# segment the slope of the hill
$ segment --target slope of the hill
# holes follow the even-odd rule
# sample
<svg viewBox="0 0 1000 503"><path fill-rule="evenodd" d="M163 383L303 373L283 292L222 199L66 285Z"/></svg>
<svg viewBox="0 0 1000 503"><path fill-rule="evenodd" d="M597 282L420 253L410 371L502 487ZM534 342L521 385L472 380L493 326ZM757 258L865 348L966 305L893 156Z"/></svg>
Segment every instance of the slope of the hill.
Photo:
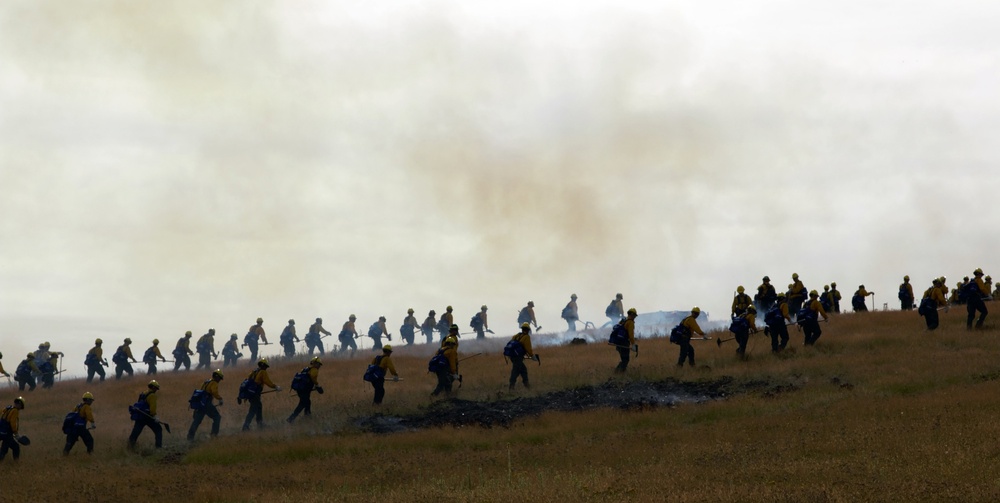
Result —
<svg viewBox="0 0 1000 503"><path fill-rule="evenodd" d="M1000 488L992 475L1000 466L1000 449L993 444L1000 376L998 330L966 332L963 312L944 314L940 331L928 333L915 313L888 312L838 316L825 325L817 347L802 348L800 334L792 330L793 347L773 356L763 335L752 336L748 361L736 359L732 343L703 342L696 346L698 368L676 368L677 348L660 339L645 340L625 377L612 374L618 355L602 344L542 348L542 365L531 365L532 390L506 391L509 368L499 353L501 341L462 343L461 356L484 352L462 364L464 383L455 401L433 402L427 398L435 379L425 371L430 347L401 348L394 357L404 381L388 384L385 406L373 409L371 388L360 378L369 357L326 358L320 377L327 393L313 396L314 415L290 425L283 421L297 402L286 392L264 395L265 430L239 433L246 407L235 404L235 391L249 367L225 371L222 436L208 439L209 423L203 424L194 445L183 440L191 419L186 399L209 372L161 373L161 418L173 427L162 450L154 451L150 431L142 433L137 454L124 449L130 425L126 408L143 388L147 376L89 385L79 380L60 382L55 389L26 393L21 430L33 439L19 463L0 463L2 500L77 501L367 501L383 498L402 501L635 500L718 501L997 500ZM81 443L67 459L62 457L61 419L88 389L96 395L96 453L88 458ZM501 428L472 427L480 421L449 421L448 415L470 410L511 410L521 407L529 412L497 423ZM645 396L666 386L678 389L723 390L705 400L643 401ZM273 362L272 375L284 387L307 358ZM388 421L418 420L397 433L370 433L366 425ZM609 406L562 407L558 404L607 398ZM14 393L7 388L0 396L8 403Z"/></svg>

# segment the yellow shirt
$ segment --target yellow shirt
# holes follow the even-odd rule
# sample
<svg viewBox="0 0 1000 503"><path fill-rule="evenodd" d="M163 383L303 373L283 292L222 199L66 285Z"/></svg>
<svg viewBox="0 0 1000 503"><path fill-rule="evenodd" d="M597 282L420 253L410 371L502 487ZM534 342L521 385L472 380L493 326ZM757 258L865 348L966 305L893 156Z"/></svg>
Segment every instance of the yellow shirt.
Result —
<svg viewBox="0 0 1000 503"><path fill-rule="evenodd" d="M681 325L687 328L691 333L706 336L698 324L694 316L687 316L681 323Z"/></svg>
<svg viewBox="0 0 1000 503"><path fill-rule="evenodd" d="M751 298L746 293L742 293L736 295L733 300L732 307L732 313L735 314L739 310L744 310L748 308L751 304Z"/></svg>
<svg viewBox="0 0 1000 503"><path fill-rule="evenodd" d="M15 406L11 405L6 407L3 412L0 416L0 419L5 419L10 425L11 431L14 435L18 433L19 419L19 409Z"/></svg>
<svg viewBox="0 0 1000 503"><path fill-rule="evenodd" d="M78 413L86 422L93 423L94 419L91 406L85 403L80 403L74 410L74 412Z"/></svg>
<svg viewBox="0 0 1000 503"><path fill-rule="evenodd" d="M88 354L94 354L99 362L101 360L103 359L103 349L99 346L94 346L89 352L88 350Z"/></svg>
<svg viewBox="0 0 1000 503"><path fill-rule="evenodd" d="M157 398L156 391L152 390L147 390L145 397L145 401L149 406L149 416L156 416L157 412Z"/></svg>
<svg viewBox="0 0 1000 503"><path fill-rule="evenodd" d="M929 298L933 300L937 306L942 306L946 305L946 301L942 292L940 288L934 287L932 286L925 291L923 298Z"/></svg>
<svg viewBox="0 0 1000 503"><path fill-rule="evenodd" d="M266 369L257 369L250 374L248 378L253 380L256 383L262 388L264 385L268 386L273 389L277 387L270 379Z"/></svg>
<svg viewBox="0 0 1000 503"><path fill-rule="evenodd" d="M443 348L443 354L449 362L449 365L451 373L457 373L457 349L453 347Z"/></svg>
<svg viewBox="0 0 1000 503"><path fill-rule="evenodd" d="M392 376L398 376L393 363L389 355L382 355L381 358L375 357L372 362L373 365L377 364L381 368L388 371Z"/></svg>
<svg viewBox="0 0 1000 503"><path fill-rule="evenodd" d="M828 318L827 314L823 308L821 303L816 299L810 301L809 306L811 310L821 315L825 321Z"/></svg>
<svg viewBox="0 0 1000 503"><path fill-rule="evenodd" d="M218 391L218 382L214 378L207 381L203 384L202 389L214 398L218 400L223 400Z"/></svg>
<svg viewBox="0 0 1000 503"><path fill-rule="evenodd" d="M175 350L180 350L185 352L190 355L194 354L190 349L190 337L185 336L178 340Z"/></svg>
<svg viewBox="0 0 1000 503"><path fill-rule="evenodd" d="M523 333L523 332L513 336L512 339L513 340L519 341L524 348L525 352L525 356L528 358L533 358L534 354L532 348L530 333Z"/></svg>

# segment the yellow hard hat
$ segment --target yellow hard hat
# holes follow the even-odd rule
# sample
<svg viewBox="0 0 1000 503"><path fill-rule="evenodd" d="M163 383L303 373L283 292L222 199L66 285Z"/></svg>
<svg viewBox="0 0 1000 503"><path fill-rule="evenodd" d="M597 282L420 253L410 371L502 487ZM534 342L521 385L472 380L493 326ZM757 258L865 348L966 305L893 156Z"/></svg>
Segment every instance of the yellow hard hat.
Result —
<svg viewBox="0 0 1000 503"><path fill-rule="evenodd" d="M216 369L212 374L212 378L217 377L221 380L224 379L224 374L222 370L220 369Z"/></svg>
<svg viewBox="0 0 1000 503"><path fill-rule="evenodd" d="M634 308L630 308L629 310L628 308L627 314L632 315L636 315L637 317L637 310Z"/></svg>
<svg viewBox="0 0 1000 503"><path fill-rule="evenodd" d="M150 380L147 386L149 387L149 388L158 390L161 388L160 387L159 383L155 380Z"/></svg>
<svg viewBox="0 0 1000 503"><path fill-rule="evenodd" d="M521 329L530 329L531 326L529 322L523 322L520 326Z"/></svg>
<svg viewBox="0 0 1000 503"><path fill-rule="evenodd" d="M414 309L413 308L409 308L407 311L408 314L412 314L414 313Z"/></svg>
<svg viewBox="0 0 1000 503"><path fill-rule="evenodd" d="M46 341L46 342L43 343L43 346L47 348L50 347L50 343Z"/></svg>
<svg viewBox="0 0 1000 503"><path fill-rule="evenodd" d="M830 287L828 286L830 285L824 285L824 291L828 291Z"/></svg>
<svg viewBox="0 0 1000 503"><path fill-rule="evenodd" d="M571 299L575 300L576 299L579 297L574 293L575 294L571 294Z"/></svg>
<svg viewBox="0 0 1000 503"><path fill-rule="evenodd" d="M691 312L694 313L700 313L701 311L699 307L696 306L692 308Z"/></svg>
<svg viewBox="0 0 1000 503"><path fill-rule="evenodd" d="M818 293L816 290L811 290L809 294L810 297L818 297L819 294Z"/></svg>
<svg viewBox="0 0 1000 503"><path fill-rule="evenodd" d="M236 340L238 337L239 336L235 333L234 333L230 335L231 340Z"/></svg>
<svg viewBox="0 0 1000 503"><path fill-rule="evenodd" d="M28 353L27 354L27 358L34 358L34 354L30 352Z"/></svg>
<svg viewBox="0 0 1000 503"><path fill-rule="evenodd" d="M616 299L623 299L623 295L621 293L617 293L616 295Z"/></svg>
<svg viewBox="0 0 1000 503"><path fill-rule="evenodd" d="M260 317L259 316L256 320L256 321L258 324L263 322L263 319Z"/></svg>
<svg viewBox="0 0 1000 503"><path fill-rule="evenodd" d="M534 302L532 301L528 301L527 305L530 307L534 307Z"/></svg>
<svg viewBox="0 0 1000 503"><path fill-rule="evenodd" d="M260 358L257 363L258 367L264 368L268 368L269 367L269 363L267 359L265 358Z"/></svg>
<svg viewBox="0 0 1000 503"><path fill-rule="evenodd" d="M387 344L383 346L383 352L392 352L393 350L392 346L388 344Z"/></svg>
<svg viewBox="0 0 1000 503"><path fill-rule="evenodd" d="M185 334L185 336L190 337L192 336L192 332L190 331L186 331Z"/></svg>
<svg viewBox="0 0 1000 503"><path fill-rule="evenodd" d="M103 342L101 338L97 338L96 340L95 338L95 345L101 345Z"/></svg>
<svg viewBox="0 0 1000 503"><path fill-rule="evenodd" d="M153 339L152 344L154 345L158 345L159 341L158 339Z"/></svg>
<svg viewBox="0 0 1000 503"><path fill-rule="evenodd" d="M837 284L835 283L837 282L831 282L831 287L835 288Z"/></svg>
<svg viewBox="0 0 1000 503"><path fill-rule="evenodd" d="M482 311L486 311L487 310L487 306L486 305L482 305L481 308Z"/></svg>
<svg viewBox="0 0 1000 503"><path fill-rule="evenodd" d="M743 293L745 292L745 288L741 285L739 287L738 285L737 292L739 293Z"/></svg>
<svg viewBox="0 0 1000 503"><path fill-rule="evenodd" d="M453 310L452 305L451 307L450 305L446 307L446 311L450 311L449 312Z"/></svg>
<svg viewBox="0 0 1000 503"><path fill-rule="evenodd" d="M124 340L124 344L131 344L132 342L133 341L129 338L125 338Z"/></svg>
<svg viewBox="0 0 1000 503"><path fill-rule="evenodd" d="M94 400L94 397L92 393L90 392L85 392L82 397L83 400Z"/></svg>
<svg viewBox="0 0 1000 503"><path fill-rule="evenodd" d="M910 279L911 278L907 275L904 275L903 279L905 280L903 281L909 281Z"/></svg>
<svg viewBox="0 0 1000 503"><path fill-rule="evenodd" d="M799 277L799 275L797 273L793 273L792 276L793 279L798 279Z"/></svg>
<svg viewBox="0 0 1000 503"><path fill-rule="evenodd" d="M977 268L974 272L974 275L979 276L979 275L983 275L983 272L981 268Z"/></svg>
<svg viewBox="0 0 1000 503"><path fill-rule="evenodd" d="M352 313L349 317L349 320L355 320L356 318L357 317L353 314Z"/></svg>
<svg viewBox="0 0 1000 503"><path fill-rule="evenodd" d="M318 357L313 357L310 361L310 365L319 366L323 365L322 364L322 360Z"/></svg>
<svg viewBox="0 0 1000 503"><path fill-rule="evenodd" d="M25 401L22 396L21 398L20 396L14 399L14 403L16 404L20 403L23 408L25 405Z"/></svg>

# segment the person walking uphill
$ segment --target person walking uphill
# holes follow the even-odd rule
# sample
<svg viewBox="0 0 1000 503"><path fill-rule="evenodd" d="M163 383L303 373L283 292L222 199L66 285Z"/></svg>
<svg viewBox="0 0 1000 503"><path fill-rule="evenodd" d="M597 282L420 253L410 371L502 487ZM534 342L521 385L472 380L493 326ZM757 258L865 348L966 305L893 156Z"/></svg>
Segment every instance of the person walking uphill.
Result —
<svg viewBox="0 0 1000 503"><path fill-rule="evenodd" d="M868 292L862 283L852 298L852 308L854 312L868 312L866 301L867 296L874 296L875 292Z"/></svg>
<svg viewBox="0 0 1000 503"><path fill-rule="evenodd" d="M27 385L30 392L35 389L37 384L34 376L41 372L35 362L34 354L29 352L25 360L22 360L15 369L14 379L18 384L19 391L23 391Z"/></svg>
<svg viewBox="0 0 1000 503"><path fill-rule="evenodd" d="M316 318L315 323L311 325L307 334L304 339L308 349L308 354L312 355L315 349L318 349L320 355L324 355L325 353L323 344L321 340L323 336L332 335L332 333L324 329L322 325L323 321L322 318Z"/></svg>
<svg viewBox="0 0 1000 503"><path fill-rule="evenodd" d="M21 397L14 398L13 405L6 406L0 414L0 461L4 460L9 449L15 462L20 458L20 447L18 443L19 435L19 412L25 408L25 400Z"/></svg>
<svg viewBox="0 0 1000 503"><path fill-rule="evenodd" d="M677 364L678 368L682 366L686 360L692 368L695 364L695 352L691 342L691 338L694 333L704 337L705 335L696 320L700 315L700 308L696 306L691 309L691 314L683 319L679 325L679 342L680 350Z"/></svg>
<svg viewBox="0 0 1000 503"><path fill-rule="evenodd" d="M414 315L414 309L410 307L407 311L407 315L404 319L403 323L400 327L401 338L409 345L414 345L415 331L419 329L420 325Z"/></svg>
<svg viewBox="0 0 1000 503"><path fill-rule="evenodd" d="M387 344L382 348L383 354L375 357L366 372L365 379L372 383L374 390L374 394L373 405L381 405L385 394L385 388L384 388L386 373L391 373L393 377L393 381L398 381L399 377L391 358L392 350L392 346Z"/></svg>
<svg viewBox="0 0 1000 503"><path fill-rule="evenodd" d="M436 396L442 392L449 396L452 391L453 382L460 378L458 371L458 361L457 344L452 342L450 339L445 341L445 345L440 349L430 363L429 369L435 373L438 379L438 384L430 396Z"/></svg>
<svg viewBox="0 0 1000 503"><path fill-rule="evenodd" d="M934 279L930 288L925 291L918 309L918 314L924 317L928 332L938 328L939 322L938 309L943 307L948 310L948 304L941 288L942 283L940 279Z"/></svg>
<svg viewBox="0 0 1000 503"><path fill-rule="evenodd" d="M241 431L249 431L251 421L256 420L258 428L263 428L263 424L261 394L265 385L277 391L281 391L281 387L274 384L271 380L267 372L269 364L266 358L260 358L257 364L258 368L251 372L246 379L248 385L252 385L252 389L247 389L247 395L242 397L249 402L249 409Z"/></svg>
<svg viewBox="0 0 1000 503"><path fill-rule="evenodd" d="M345 322L339 335L340 347L339 352L342 353L346 351L349 346L351 349L352 353L358 349L358 347L354 340L358 338L358 334L355 327L356 316L351 314L348 321Z"/></svg>
<svg viewBox="0 0 1000 503"><path fill-rule="evenodd" d="M910 279L908 275L903 276L903 283L901 283L899 287L898 298L901 303L901 310L912 310L914 306L914 300L915 300L912 286L910 283Z"/></svg>
<svg viewBox="0 0 1000 503"><path fill-rule="evenodd" d="M220 408L223 404L223 399L219 393L218 388L219 383L224 379L224 375L221 369L217 369L212 374L210 379L205 381L198 390L195 391L190 401L191 406L194 410L192 423L188 431L187 436L187 441L194 441L197 430L201 423L206 416L213 420L211 432L212 437L218 436L221 420L221 416L216 406L211 400L216 399Z"/></svg>
<svg viewBox="0 0 1000 503"><path fill-rule="evenodd" d="M108 364L103 358L102 339L98 338L95 341L95 346L88 351L84 362L87 369L87 384L92 382L95 374L100 377L100 381L104 382L106 375L106 371L102 368Z"/></svg>
<svg viewBox="0 0 1000 503"><path fill-rule="evenodd" d="M153 375L157 374L157 359L166 362L158 347L159 341L158 339L153 339L152 344L143 354L143 363L147 364L147 375Z"/></svg>
<svg viewBox="0 0 1000 503"><path fill-rule="evenodd" d="M822 333L820 328L818 319L821 314L823 320L828 320L828 316L818 299L818 293L815 289L809 292L809 300L807 305L802 309L796 321L803 329L805 340L805 345L809 346L814 345Z"/></svg>
<svg viewBox="0 0 1000 503"><path fill-rule="evenodd" d="M250 362L258 359L258 349L259 341L262 340L264 344L268 344L265 332L262 327L263 319L258 317L255 324L250 327L244 338L244 342L250 351Z"/></svg>
<svg viewBox="0 0 1000 503"><path fill-rule="evenodd" d="M576 332L576 323L579 319L577 300L577 294L572 294L569 301L562 311L561 316L568 324L567 332Z"/></svg>
<svg viewBox="0 0 1000 503"><path fill-rule="evenodd" d="M223 368L231 366L236 367L238 360L243 354L239 352L238 339L238 334L234 333L230 335L230 339L225 343L221 353L223 357Z"/></svg>
<svg viewBox="0 0 1000 503"><path fill-rule="evenodd" d="M966 300L968 316L967 319L967 329L971 330L977 311L981 313L975 324L975 329L982 329L988 311L983 298L989 298L990 294L990 288L983 282L983 273L982 269L978 268L974 272L974 277L966 287Z"/></svg>
<svg viewBox="0 0 1000 503"><path fill-rule="evenodd" d="M504 349L504 355L510 359L512 363L512 367L509 382L509 390L513 391L519 376L525 389L530 389L527 367L524 363L524 358L534 359L530 335L531 331L530 325L526 322L521 324L521 332L513 336Z"/></svg>
<svg viewBox="0 0 1000 503"><path fill-rule="evenodd" d="M199 362L195 369L197 370L210 368L212 358L218 357L215 351L214 342L215 328L210 328L207 333L200 337L196 344L196 351L199 356Z"/></svg>
<svg viewBox="0 0 1000 503"><path fill-rule="evenodd" d="M772 352L776 353L785 349L789 340L789 336L786 321L790 323L791 319L788 311L788 307L784 293L777 294L777 304L769 311L765 315L764 321L766 325L765 333L771 337L771 348Z"/></svg>
<svg viewBox="0 0 1000 503"><path fill-rule="evenodd" d="M147 390L140 394L136 403L129 407L131 418L134 423L132 431L128 438L128 449L134 450L139 436L145 427L149 427L153 432L155 440L155 448L162 448L162 427L157 415L157 393L160 389L159 383L152 379L147 385Z"/></svg>
<svg viewBox="0 0 1000 503"><path fill-rule="evenodd" d="M528 301L527 305L519 311L517 321L519 324L527 322L531 323L535 328L536 332L538 329L538 324L535 317L534 308L534 301Z"/></svg>
<svg viewBox="0 0 1000 503"><path fill-rule="evenodd" d="M323 395L323 388L319 385L318 378L318 373L322 363L319 357L314 357L310 361L308 366L295 375L291 384L291 388L298 395L299 401L293 412L285 421L292 424L301 412L307 417L311 415L311 394L314 389L319 393Z"/></svg>
<svg viewBox="0 0 1000 503"><path fill-rule="evenodd" d="M289 319L288 323L279 336L279 343L282 347L285 357L293 357L295 353L295 343L300 341L296 334L295 321L294 319Z"/></svg>
<svg viewBox="0 0 1000 503"><path fill-rule="evenodd" d="M126 373L131 377L135 374L131 363L138 363L131 351L130 346L132 342L130 338L126 338L123 342L123 345L119 346L112 357L112 362L115 363L115 376L116 380L120 380L123 374Z"/></svg>
<svg viewBox="0 0 1000 503"><path fill-rule="evenodd" d="M489 329L487 311L488 309L486 305L481 305L481 311L475 314L470 321L470 326L476 334L476 339L485 339L485 333L487 332L494 333Z"/></svg>
<svg viewBox="0 0 1000 503"><path fill-rule="evenodd" d="M88 454L92 454L94 447L94 439L88 429L96 429L96 425L91 407L94 401L94 395L89 392L85 392L82 397L82 402L75 407L71 412L63 426L63 430L67 437L65 446L63 452L64 456L69 454L71 450L78 440L82 440L86 448ZM90 423L90 427L88 428L86 423Z"/></svg>
<svg viewBox="0 0 1000 503"><path fill-rule="evenodd" d="M390 342L392 340L392 336L387 331L385 316L380 316L377 321L372 324L369 329L367 334L373 341L373 350L377 351L382 349L382 336L385 335Z"/></svg>
<svg viewBox="0 0 1000 503"><path fill-rule="evenodd" d="M190 370L191 363L190 356L195 353L190 348L190 340L192 336L191 331L186 331L184 336L179 339L172 353L174 357L174 371L178 371L183 364L185 370Z"/></svg>
<svg viewBox="0 0 1000 503"><path fill-rule="evenodd" d="M630 352L635 344L634 335L634 326L637 316L637 312L635 308L630 308L627 312L627 317L619 322L624 328L627 344L617 344L616 349L620 356L620 361L615 370L616 373L624 373L630 361Z"/></svg>
<svg viewBox="0 0 1000 503"><path fill-rule="evenodd" d="M430 345L433 341L433 331L437 324L436 318L435 317L436 313L434 310L430 310L427 316L423 322L420 327L421 332L426 338L426 343Z"/></svg>

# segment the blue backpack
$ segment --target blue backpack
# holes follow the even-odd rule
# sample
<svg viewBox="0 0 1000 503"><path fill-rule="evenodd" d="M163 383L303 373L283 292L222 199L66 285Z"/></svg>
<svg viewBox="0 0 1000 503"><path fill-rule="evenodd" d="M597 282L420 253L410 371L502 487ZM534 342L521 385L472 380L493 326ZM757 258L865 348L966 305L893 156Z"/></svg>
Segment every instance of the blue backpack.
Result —
<svg viewBox="0 0 1000 503"><path fill-rule="evenodd" d="M143 356L143 362L149 364L155 364L156 360L156 354L155 345L146 350Z"/></svg>
<svg viewBox="0 0 1000 503"><path fill-rule="evenodd" d="M203 384L201 388L195 390L189 400L189 408L198 411L204 410L211 402L212 396L208 393L206 389L211 380L207 380Z"/></svg>
<svg viewBox="0 0 1000 503"><path fill-rule="evenodd" d="M98 359L96 354L92 353L86 353L84 364L87 366L91 366L100 365L100 360Z"/></svg>
<svg viewBox="0 0 1000 503"><path fill-rule="evenodd" d="M680 345L683 341L683 339L691 335L691 331L687 327L682 324L677 324L671 331L669 339L671 343Z"/></svg>
<svg viewBox="0 0 1000 503"><path fill-rule="evenodd" d="M371 338L377 338L381 336L383 330L379 326L378 322L374 322L370 327L368 331L368 336Z"/></svg>
<svg viewBox="0 0 1000 503"><path fill-rule="evenodd" d="M748 320L743 317L736 317L732 319L731 325L729 328L730 332L737 334L744 334L749 331L750 327Z"/></svg>
<svg viewBox="0 0 1000 503"><path fill-rule="evenodd" d="M290 386L293 391L312 391L312 380L309 375L310 367L306 367L294 375Z"/></svg>
<svg viewBox="0 0 1000 503"><path fill-rule="evenodd" d="M373 364L369 364L363 376L363 380L367 382L374 382L382 380L385 378L385 369L379 366L384 354L376 357Z"/></svg>
<svg viewBox="0 0 1000 503"><path fill-rule="evenodd" d="M802 325L807 322L812 322L817 321L817 312L809 308L809 306L805 306L798 311L796 319L797 324Z"/></svg>
<svg viewBox="0 0 1000 503"><path fill-rule="evenodd" d="M437 373L441 371L450 370L450 363L444 355L444 350L440 349L435 356L431 358L428 364L428 372Z"/></svg>
<svg viewBox="0 0 1000 503"><path fill-rule="evenodd" d="M147 393L143 391L139 396L137 400L133 405L129 406L130 419L134 421L149 417L150 408L148 402L146 401Z"/></svg>
<svg viewBox="0 0 1000 503"><path fill-rule="evenodd" d="M620 313L618 309L615 301L612 301L608 306L605 311L605 316L610 318L611 317L620 316Z"/></svg>
<svg viewBox="0 0 1000 503"><path fill-rule="evenodd" d="M247 400L260 394L261 389L260 385L256 383L255 379L259 369L253 371L245 380L241 382L238 393L238 399L243 400Z"/></svg>
<svg viewBox="0 0 1000 503"><path fill-rule="evenodd" d="M505 346L503 351L503 355L510 358L517 357L525 357L526 351L523 345L520 341L516 339L511 339Z"/></svg>
<svg viewBox="0 0 1000 503"><path fill-rule="evenodd" d="M481 317L481 313L478 313L472 317L470 321L470 327L476 331L480 330L483 326L482 318Z"/></svg>
<svg viewBox="0 0 1000 503"><path fill-rule="evenodd" d="M517 321L518 324L527 322L531 322L531 315L526 306L519 313Z"/></svg>
<svg viewBox="0 0 1000 503"><path fill-rule="evenodd" d="M113 363L122 365L128 363L128 357L124 349L124 346L120 346L113 355L112 358Z"/></svg>
<svg viewBox="0 0 1000 503"><path fill-rule="evenodd" d="M70 434L73 430L81 427L85 427L86 422L82 415L78 412L83 405L82 403L78 405L76 409L65 416L62 428L63 434Z"/></svg>
<svg viewBox="0 0 1000 503"><path fill-rule="evenodd" d="M255 326L251 326L244 338L244 343L249 345L250 344L256 344L259 340L259 336L256 331L257 325L253 325Z"/></svg>
<svg viewBox="0 0 1000 503"><path fill-rule="evenodd" d="M784 324L784 317L779 306L767 312L764 319L765 323L770 326L776 326Z"/></svg>
<svg viewBox="0 0 1000 503"><path fill-rule="evenodd" d="M609 337L609 343L618 346L626 346L629 344L627 331L625 328L625 320L622 320L614 326Z"/></svg>

